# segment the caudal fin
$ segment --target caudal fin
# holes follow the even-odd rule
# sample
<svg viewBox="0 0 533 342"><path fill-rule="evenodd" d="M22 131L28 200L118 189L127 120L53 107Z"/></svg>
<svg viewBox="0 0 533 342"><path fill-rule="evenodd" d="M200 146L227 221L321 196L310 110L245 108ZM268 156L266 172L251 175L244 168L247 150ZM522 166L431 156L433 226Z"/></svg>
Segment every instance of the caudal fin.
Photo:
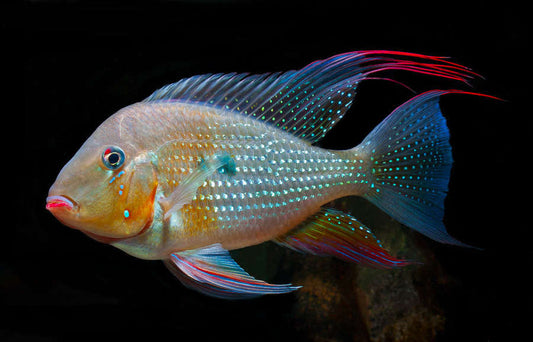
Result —
<svg viewBox="0 0 533 342"><path fill-rule="evenodd" d="M444 211L444 202L447 191L453 161L449 139L449 131L439 106L439 97L444 94L465 92L453 90L449 91L434 90L416 96L396 109L368 135L356 149L362 150L368 156L371 163L371 179L368 192L364 196L399 222L439 242L470 247L449 235L443 223Z"/></svg>

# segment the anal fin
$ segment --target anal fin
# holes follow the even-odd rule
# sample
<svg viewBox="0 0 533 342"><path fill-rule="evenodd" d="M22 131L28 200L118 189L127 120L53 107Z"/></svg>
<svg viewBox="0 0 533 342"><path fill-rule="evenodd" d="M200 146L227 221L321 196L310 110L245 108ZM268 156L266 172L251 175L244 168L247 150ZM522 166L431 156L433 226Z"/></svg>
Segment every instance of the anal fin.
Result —
<svg viewBox="0 0 533 342"><path fill-rule="evenodd" d="M332 256L345 261L358 263L378 268L394 268L403 266L413 263L406 260L398 259L390 255L382 246L370 229L353 217L345 213L332 209L324 209L311 216L297 228L273 240L274 242L298 251L321 256Z"/></svg>
<svg viewBox="0 0 533 342"><path fill-rule="evenodd" d="M245 271L233 260L228 251L223 248L220 244L214 244L203 248L171 254L170 259L165 261L165 264L185 286L210 296L226 299L244 299L251 298L267 294L278 294L291 292L300 288L299 286L293 286L290 284L270 284L261 280L257 280Z"/></svg>

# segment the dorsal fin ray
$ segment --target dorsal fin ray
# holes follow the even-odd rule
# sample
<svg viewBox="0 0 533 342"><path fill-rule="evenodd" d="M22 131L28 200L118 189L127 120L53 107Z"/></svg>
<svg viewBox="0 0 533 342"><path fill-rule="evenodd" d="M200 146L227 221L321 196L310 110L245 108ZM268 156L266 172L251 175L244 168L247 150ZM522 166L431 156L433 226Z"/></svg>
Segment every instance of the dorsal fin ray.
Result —
<svg viewBox="0 0 533 342"><path fill-rule="evenodd" d="M176 101L200 104L235 112L261 120L273 126L291 133L311 143L319 141L344 115L351 105L359 83L374 73L387 70L404 70L457 80L465 82L476 75L465 67L448 61L443 58L417 54L379 50L352 52L337 55L324 60L315 61L300 70L256 75L231 73L227 74L210 74L194 76L166 86L156 91L143 101Z"/></svg>

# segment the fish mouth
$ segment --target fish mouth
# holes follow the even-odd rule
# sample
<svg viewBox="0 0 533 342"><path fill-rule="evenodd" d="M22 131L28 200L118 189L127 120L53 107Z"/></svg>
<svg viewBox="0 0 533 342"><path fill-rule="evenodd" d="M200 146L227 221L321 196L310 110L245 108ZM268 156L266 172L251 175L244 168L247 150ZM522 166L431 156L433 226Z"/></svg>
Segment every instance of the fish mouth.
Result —
<svg viewBox="0 0 533 342"><path fill-rule="evenodd" d="M46 209L49 210L53 210L57 208L67 209L69 210L73 210L77 209L77 203L73 200L72 199L62 195L56 195L54 196L48 196L46 199Z"/></svg>

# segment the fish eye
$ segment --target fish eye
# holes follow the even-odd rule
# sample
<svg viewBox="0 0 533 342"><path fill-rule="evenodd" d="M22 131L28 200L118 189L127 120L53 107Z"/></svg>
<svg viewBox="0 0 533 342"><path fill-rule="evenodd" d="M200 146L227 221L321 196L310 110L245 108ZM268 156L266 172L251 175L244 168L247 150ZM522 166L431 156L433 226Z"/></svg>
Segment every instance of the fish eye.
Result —
<svg viewBox="0 0 533 342"><path fill-rule="evenodd" d="M125 159L125 155L124 151L120 148L115 146L111 146L106 148L102 154L102 161L104 165L108 168L112 170L116 170L117 169L123 165Z"/></svg>

